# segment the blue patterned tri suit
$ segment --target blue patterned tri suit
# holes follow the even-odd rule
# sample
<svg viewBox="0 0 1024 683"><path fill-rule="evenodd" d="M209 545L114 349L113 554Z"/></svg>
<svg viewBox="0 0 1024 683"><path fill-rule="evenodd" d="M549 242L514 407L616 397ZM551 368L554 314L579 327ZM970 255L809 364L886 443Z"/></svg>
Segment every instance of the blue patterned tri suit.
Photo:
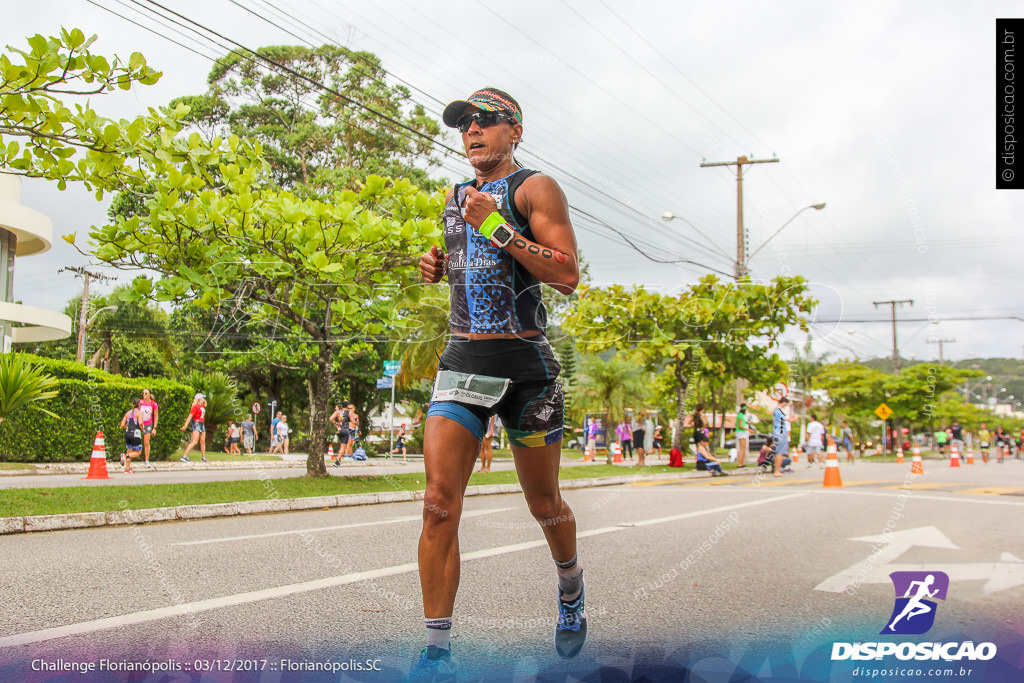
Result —
<svg viewBox="0 0 1024 683"><path fill-rule="evenodd" d="M563 398L558 376L560 367L545 336L546 314L541 297L542 284L504 249L497 247L466 222L462 211L467 183L456 185L444 212L444 234L451 307L449 326L454 335L440 358L439 369L511 379L513 383L505 396L492 408L450 401L432 403L427 414L447 417L460 423L479 439L483 437L490 414L498 413L513 445L535 447L559 442L562 437ZM494 196L499 211L511 228L529 240L535 240L528 222L515 206L514 193L521 183L537 171L521 169L506 177L486 183L476 189ZM458 334L477 333L519 334L540 331L539 335L521 338L470 340Z"/></svg>

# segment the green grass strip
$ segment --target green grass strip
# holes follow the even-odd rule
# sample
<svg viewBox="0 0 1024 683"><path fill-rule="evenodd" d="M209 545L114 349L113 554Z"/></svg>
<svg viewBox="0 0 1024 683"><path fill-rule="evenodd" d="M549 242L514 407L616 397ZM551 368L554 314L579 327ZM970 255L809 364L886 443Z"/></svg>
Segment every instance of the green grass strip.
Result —
<svg viewBox="0 0 1024 683"><path fill-rule="evenodd" d="M371 476L308 478L303 476L277 479L195 483L80 486L48 488L0 489L0 517L114 511L126 509L141 509L260 500L271 498L284 499L370 492L423 490L426 481L423 473L402 473ZM592 465L584 467L561 468L560 475L561 480L595 477L650 474L681 471L667 466L657 466L628 468L603 465ZM517 483L519 478L514 471L473 473L469 485Z"/></svg>

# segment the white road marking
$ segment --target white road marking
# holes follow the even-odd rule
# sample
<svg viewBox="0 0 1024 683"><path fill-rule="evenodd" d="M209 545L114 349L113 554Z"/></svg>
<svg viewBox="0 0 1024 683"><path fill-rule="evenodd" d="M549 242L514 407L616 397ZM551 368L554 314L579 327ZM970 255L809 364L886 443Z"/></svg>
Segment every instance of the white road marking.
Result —
<svg viewBox="0 0 1024 683"><path fill-rule="evenodd" d="M882 546L864 560L826 579L817 586L815 590L838 593L866 583L887 584L892 571L929 571L938 566L954 581L981 580L987 581L982 592L987 595L1024 584L1024 561L1010 553L1002 553L999 562L960 563L896 564L895 560L915 546L958 550L957 546L936 527L931 526L905 530L886 535L868 536L848 539Z"/></svg>
<svg viewBox="0 0 1024 683"><path fill-rule="evenodd" d="M888 534L852 538L848 540L872 543L881 548L873 551L866 560L862 560L824 580L816 586L815 590L827 592L842 592L851 587L874 580L881 583L887 582L889 576L888 565L912 548L917 546L947 549L960 549L937 528L930 526L898 531ZM882 570L881 574L875 573L875 569ZM870 564L870 568L865 570L865 564Z"/></svg>
<svg viewBox="0 0 1024 683"><path fill-rule="evenodd" d="M215 598L63 626L12 635L0 638L0 648L19 646L175 617L272 599L417 571L418 563L407 563L360 572ZM637 527L664 523L804 497L810 493L798 493L636 522ZM491 557L546 546L544 538L532 541L496 547L462 554L462 561ZM578 539L635 528L618 525L578 532Z"/></svg>
<svg viewBox="0 0 1024 683"><path fill-rule="evenodd" d="M172 543L171 546L190 546L264 538L288 535L311 533L397 523L422 520L422 514L417 514L375 521L313 528L249 535L208 539L188 542ZM517 508L500 508L475 511L463 511L462 519L513 510Z"/></svg>
<svg viewBox="0 0 1024 683"><path fill-rule="evenodd" d="M905 494L909 500L915 500L922 499L927 500L948 501L960 503L973 503L995 505L1024 506L1024 501L1017 502L1013 501L984 499L971 496L958 497L919 494L911 487L888 493L861 491L816 491L814 493L830 495L851 495L872 496L893 498Z"/></svg>

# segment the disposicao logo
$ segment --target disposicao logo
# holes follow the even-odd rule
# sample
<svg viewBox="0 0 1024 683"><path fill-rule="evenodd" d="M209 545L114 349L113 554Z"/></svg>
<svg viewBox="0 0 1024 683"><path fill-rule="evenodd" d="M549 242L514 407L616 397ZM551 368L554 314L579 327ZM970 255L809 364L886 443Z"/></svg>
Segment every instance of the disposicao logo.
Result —
<svg viewBox="0 0 1024 683"><path fill-rule="evenodd" d="M902 571L889 574L895 589L895 603L891 615L880 635L920 635L930 630L934 624L938 604L936 600L945 600L949 589L949 576L942 571ZM967 642L877 642L833 643L831 657L832 661L845 660L879 660L893 655L900 660L936 661L989 660L996 656L998 648L991 642L977 643Z"/></svg>
<svg viewBox="0 0 1024 683"><path fill-rule="evenodd" d="M886 627L880 633L884 635L892 634L909 635L924 634L933 627L937 609L936 599L945 601L949 586L949 576L943 572L935 571L920 572L908 571L890 573L890 578L894 585L896 598L894 608Z"/></svg>

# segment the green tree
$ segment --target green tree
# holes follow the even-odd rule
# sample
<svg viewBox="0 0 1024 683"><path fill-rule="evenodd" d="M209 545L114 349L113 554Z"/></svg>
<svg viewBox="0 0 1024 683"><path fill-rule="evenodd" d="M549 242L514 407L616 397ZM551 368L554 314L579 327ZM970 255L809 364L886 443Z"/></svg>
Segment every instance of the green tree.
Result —
<svg viewBox="0 0 1024 683"><path fill-rule="evenodd" d="M309 47L288 45L260 47L256 52L285 68L269 69L263 61L234 50L216 61L208 76L209 90L203 95L178 98L172 104L183 103L190 107L189 121L209 137L234 135L260 141L274 181L282 187L298 191L301 186L319 194L356 188L368 174L408 178L419 186L434 189L425 169L439 162L433 155L432 140L440 131L438 123L426 115L423 106L413 103L405 86L387 84L385 71L376 55L332 45ZM328 85L333 93L319 88L319 83Z"/></svg>
<svg viewBox="0 0 1024 683"><path fill-rule="evenodd" d="M36 35L28 39L29 50L11 49L0 57L0 167L5 173L56 180L61 190L70 181L79 181L102 197L104 192L140 181L144 175L134 160L153 155L159 150L170 159L187 159L188 146L167 144L166 130L176 125L172 114L150 110L149 115L129 120L114 121L101 116L84 100L71 109L63 103L65 98L89 96L131 88L134 83L153 84L161 75L149 67L141 53L133 53L126 63L116 57L110 60L89 50L97 37L88 38L78 29L62 30L59 36L47 37Z"/></svg>
<svg viewBox="0 0 1024 683"><path fill-rule="evenodd" d="M604 288L583 288L576 303L566 316L563 326L587 352L594 353L613 348L654 371L670 372L675 396L675 414L680 427L687 410L687 394L692 378L699 368L702 356L714 371L747 379L759 386L769 386L785 374L786 366L774 350L780 337L787 328L794 325L808 329L804 315L812 310L815 301L807 295L807 285L802 277L777 277L770 284L720 282L715 276L706 276L678 295L670 296L649 292L640 286L628 289L620 285ZM672 447L681 448L683 429L677 428Z"/></svg>
<svg viewBox="0 0 1024 683"><path fill-rule="evenodd" d="M154 192L147 200L147 214L124 217L91 232L97 260L121 268L144 268L164 275L155 285L144 279L136 280L136 295L165 300L195 300L201 305L219 310L212 336L221 337L239 331L250 320L268 325L278 336L261 341L266 357L289 358L305 377L311 402L308 474L325 476L326 428L338 355L347 351L365 373L367 352L361 345L407 323L395 316L398 302L418 291L405 289L421 245L439 237L435 216L440 214L443 196L422 192L406 180L391 180L371 175L358 194L348 189L322 201L266 186L259 158L236 156L236 162L218 164L225 184L209 190L207 179L179 165L154 162L150 179ZM239 141L232 138L229 145L239 149Z"/></svg>

